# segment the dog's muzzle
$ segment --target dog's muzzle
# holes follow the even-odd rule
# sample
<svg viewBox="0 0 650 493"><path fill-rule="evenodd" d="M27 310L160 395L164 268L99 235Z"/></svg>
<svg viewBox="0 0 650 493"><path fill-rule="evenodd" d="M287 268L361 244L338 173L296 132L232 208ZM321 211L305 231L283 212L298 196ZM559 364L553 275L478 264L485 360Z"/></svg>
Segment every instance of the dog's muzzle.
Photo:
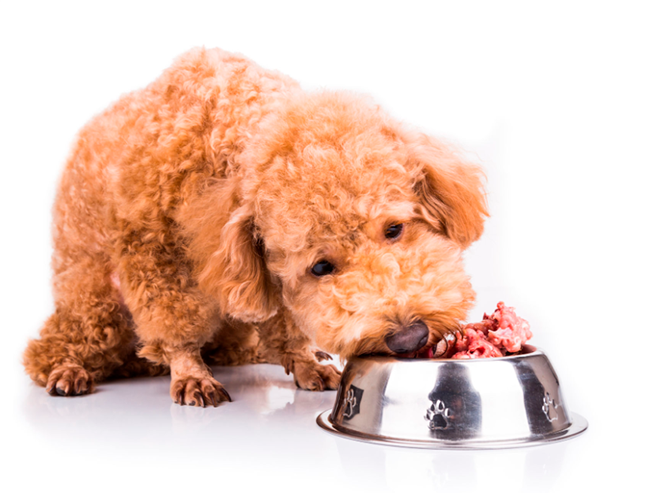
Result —
<svg viewBox="0 0 650 493"><path fill-rule="evenodd" d="M415 352L425 346L428 340L429 334L428 328L424 322L419 319L414 322L400 331L386 337L385 342L388 348L395 353L399 354Z"/></svg>

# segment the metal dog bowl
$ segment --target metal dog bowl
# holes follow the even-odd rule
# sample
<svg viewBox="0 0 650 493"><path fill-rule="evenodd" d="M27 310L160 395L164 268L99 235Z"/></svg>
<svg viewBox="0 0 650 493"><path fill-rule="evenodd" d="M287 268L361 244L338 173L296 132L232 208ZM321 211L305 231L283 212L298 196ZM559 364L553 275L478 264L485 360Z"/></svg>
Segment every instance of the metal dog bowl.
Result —
<svg viewBox="0 0 650 493"><path fill-rule="evenodd" d="M461 359L403 359L377 356L353 358L346 364L334 408L319 415L317 421L322 428L342 437L383 444L425 448L470 449L479 448L504 448L536 445L570 438L585 431L588 425L586 420L578 414L570 413L561 392L558 378L545 354L532 346L525 346L522 354L500 358L467 360Z"/></svg>

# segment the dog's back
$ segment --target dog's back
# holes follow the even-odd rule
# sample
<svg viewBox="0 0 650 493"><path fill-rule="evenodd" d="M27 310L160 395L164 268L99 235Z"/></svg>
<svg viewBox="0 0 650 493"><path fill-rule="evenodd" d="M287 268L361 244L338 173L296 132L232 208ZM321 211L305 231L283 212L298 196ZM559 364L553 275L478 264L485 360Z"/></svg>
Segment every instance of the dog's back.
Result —
<svg viewBox="0 0 650 493"><path fill-rule="evenodd" d="M265 70L244 57L219 50L197 48L183 55L155 81L145 88L125 95L91 121L80 131L60 181L54 208L53 234L54 248L52 263L56 312L49 318L41 332L41 340L31 340L23 359L28 374L51 393L74 394L89 391L93 381L101 380L115 372L122 373L125 362L148 374L162 371L133 356L136 343L132 315L123 303L125 286L117 272L125 250L138 248L134 245L163 239L159 248L170 250L176 259L173 276L186 279L192 277L182 251L184 247L176 221L178 206L197 196L208 181L238 174L237 158L256 125L283 99L299 89L298 83L279 73ZM162 266L148 266L160 271Z"/></svg>

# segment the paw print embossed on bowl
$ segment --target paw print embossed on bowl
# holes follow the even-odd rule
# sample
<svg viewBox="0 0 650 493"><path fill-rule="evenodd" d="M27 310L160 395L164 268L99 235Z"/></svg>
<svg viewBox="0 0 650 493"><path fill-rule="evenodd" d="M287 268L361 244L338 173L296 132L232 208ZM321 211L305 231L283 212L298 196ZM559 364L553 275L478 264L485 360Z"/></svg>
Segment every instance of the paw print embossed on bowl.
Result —
<svg viewBox="0 0 650 493"><path fill-rule="evenodd" d="M380 356L352 358L345 367L336 402L332 410L321 414L317 421L322 428L343 437L385 444L427 448L502 448L537 445L573 437L587 430L587 421L578 414L570 413L561 391L559 380L547 356L534 346L525 346L521 354L499 358L467 360L459 359L404 359Z"/></svg>

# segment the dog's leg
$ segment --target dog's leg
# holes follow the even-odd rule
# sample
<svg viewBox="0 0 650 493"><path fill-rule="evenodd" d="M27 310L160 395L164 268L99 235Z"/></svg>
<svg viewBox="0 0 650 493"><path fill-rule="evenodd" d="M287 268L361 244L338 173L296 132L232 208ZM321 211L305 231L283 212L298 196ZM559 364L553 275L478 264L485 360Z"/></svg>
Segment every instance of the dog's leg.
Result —
<svg viewBox="0 0 650 493"><path fill-rule="evenodd" d="M218 366L234 366L260 363L258 353L260 342L259 334L256 325L239 321L232 319L222 321L223 326L218 332L213 339L208 342L202 349L202 355L205 361Z"/></svg>
<svg viewBox="0 0 650 493"><path fill-rule="evenodd" d="M182 246L176 245L170 239L177 237L168 231L157 234L147 231L135 231L125 226L120 228L118 269L126 303L134 317L137 333L142 347L138 354L155 363L170 366L172 378L170 392L173 401L181 405L212 406L231 399L221 384L214 379L210 369L201 358L200 349L214 334L217 328L215 303L198 289L192 275L191 267L184 254ZM168 238L168 243L160 243L159 238Z"/></svg>
<svg viewBox="0 0 650 493"><path fill-rule="evenodd" d="M341 372L332 364L320 364L319 361L331 359L329 355L312 347L310 339L300 331L287 312L282 312L259 326L260 341L258 351L260 362L264 362L283 365L287 374L292 373L296 384L301 389L317 391L334 390L338 388L340 382Z"/></svg>
<svg viewBox="0 0 650 493"><path fill-rule="evenodd" d="M69 396L91 392L95 383L105 379L135 350L135 335L127 313L120 304L119 293L110 281L110 270L108 259L98 254L92 255L82 250L61 247L55 256L55 273L54 278L56 311L46 322L40 333L40 339L30 341L24 354L23 361L28 375L38 384L44 386L50 394Z"/></svg>

